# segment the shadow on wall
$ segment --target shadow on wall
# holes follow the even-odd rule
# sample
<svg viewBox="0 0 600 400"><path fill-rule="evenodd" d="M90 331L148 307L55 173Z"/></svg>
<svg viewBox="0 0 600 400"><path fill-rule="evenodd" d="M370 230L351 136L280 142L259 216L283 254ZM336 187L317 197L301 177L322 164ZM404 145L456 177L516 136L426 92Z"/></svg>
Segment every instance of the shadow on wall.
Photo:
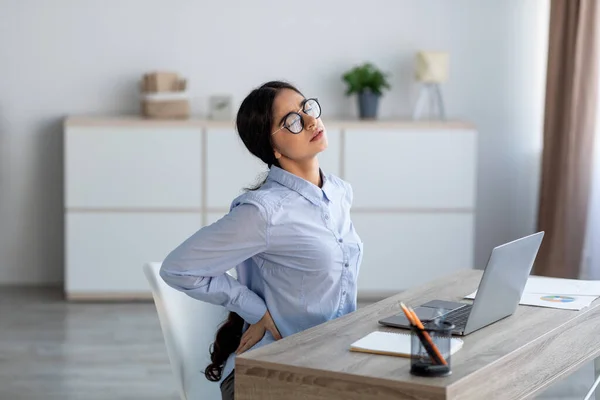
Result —
<svg viewBox="0 0 600 400"><path fill-rule="evenodd" d="M36 135L34 159L36 163L35 170L36 186L38 195L34 201L35 205L35 223L34 240L38 244L37 265L46 267L46 271L40 271L44 276L39 278L46 282L62 283L64 279L64 206L63 151L63 118L53 118L39 124Z"/></svg>
<svg viewBox="0 0 600 400"><path fill-rule="evenodd" d="M6 159L8 151L7 152L8 145L6 141L7 132L7 122L4 115L2 104L0 104L0 225L2 221L2 204L6 204L3 200L2 194L6 193L7 187L7 161Z"/></svg>
<svg viewBox="0 0 600 400"><path fill-rule="evenodd" d="M13 120L9 121L4 108L0 106L0 282L11 284L36 283L61 284L63 280L63 224L62 131L62 121L56 118L44 123L37 123L25 120L22 129L17 129Z"/></svg>
<svg viewBox="0 0 600 400"><path fill-rule="evenodd" d="M9 179L9 163L8 122L6 117L5 108L0 103L0 276L2 276L2 271L7 268L9 262L7 254L11 243L10 236L6 233L4 233L1 227L5 226L9 226L9 198L10 194Z"/></svg>

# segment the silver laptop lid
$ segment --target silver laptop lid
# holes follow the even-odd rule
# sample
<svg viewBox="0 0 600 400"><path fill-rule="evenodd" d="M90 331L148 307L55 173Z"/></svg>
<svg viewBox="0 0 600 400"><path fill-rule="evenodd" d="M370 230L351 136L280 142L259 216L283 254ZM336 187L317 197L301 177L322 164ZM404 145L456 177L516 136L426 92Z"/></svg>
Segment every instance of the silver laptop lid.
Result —
<svg viewBox="0 0 600 400"><path fill-rule="evenodd" d="M465 329L465 335L511 315L516 311L543 238L545 232L539 232L494 248L482 276Z"/></svg>

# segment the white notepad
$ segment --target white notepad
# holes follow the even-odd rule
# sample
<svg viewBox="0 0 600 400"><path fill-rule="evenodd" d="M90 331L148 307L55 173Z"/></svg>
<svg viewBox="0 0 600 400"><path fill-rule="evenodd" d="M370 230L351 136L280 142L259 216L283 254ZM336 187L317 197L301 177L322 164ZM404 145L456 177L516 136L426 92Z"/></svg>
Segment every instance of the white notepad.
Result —
<svg viewBox="0 0 600 400"><path fill-rule="evenodd" d="M411 333L391 332L375 331L355 342L351 345L350 350L352 351L404 357L410 357L411 353ZM463 347L463 339L453 337L451 340L451 354L455 353Z"/></svg>

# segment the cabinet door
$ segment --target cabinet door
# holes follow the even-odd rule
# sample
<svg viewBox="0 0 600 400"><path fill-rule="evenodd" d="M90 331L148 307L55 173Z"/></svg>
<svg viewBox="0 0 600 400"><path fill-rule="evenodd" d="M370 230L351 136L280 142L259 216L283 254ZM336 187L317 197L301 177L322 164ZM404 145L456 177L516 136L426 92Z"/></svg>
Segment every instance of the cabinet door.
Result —
<svg viewBox="0 0 600 400"><path fill-rule="evenodd" d="M71 297L126 297L151 292L142 270L143 264L147 262L161 262L167 254L201 227L201 213L112 213L108 212L88 213L68 212L66 216L66 275L65 290Z"/></svg>
<svg viewBox="0 0 600 400"><path fill-rule="evenodd" d="M340 154L342 150L341 141L341 131L338 129L327 128L328 144L328 148L318 155L320 168L326 173L330 173L335 175L340 176L341 172L341 159Z"/></svg>
<svg viewBox="0 0 600 400"><path fill-rule="evenodd" d="M473 215L467 213L447 214L413 214L361 213L355 212L352 216L355 227L364 244L364 253L358 280L359 295L384 295L394 293L420 285L437 278L460 270L473 268Z"/></svg>
<svg viewBox="0 0 600 400"><path fill-rule="evenodd" d="M65 136L65 199L67 208L201 208L201 129L192 127L157 127L107 126L105 127L68 127Z"/></svg>
<svg viewBox="0 0 600 400"><path fill-rule="evenodd" d="M232 129L222 128L211 128L207 130L206 151L206 191L207 209L228 210L233 199L242 193L245 188L253 186L266 177L267 166L259 159L254 156L248 151L236 132Z"/></svg>
<svg viewBox="0 0 600 400"><path fill-rule="evenodd" d="M248 151L237 133L233 129L221 128L211 128L207 130L206 169L206 191L207 207L209 211L219 211L228 210L233 199L242 193L245 188L250 187L263 181L268 171L267 166ZM340 166L340 134L338 130L328 131L329 146L319 157L320 165L325 172L339 174Z"/></svg>
<svg viewBox="0 0 600 400"><path fill-rule="evenodd" d="M474 131L466 130L423 130L419 131L379 129L369 130L350 129L346 132L345 163L346 178L354 187L354 206L362 208L449 209L461 208L470 209L474 208L475 192L476 152L476 135Z"/></svg>

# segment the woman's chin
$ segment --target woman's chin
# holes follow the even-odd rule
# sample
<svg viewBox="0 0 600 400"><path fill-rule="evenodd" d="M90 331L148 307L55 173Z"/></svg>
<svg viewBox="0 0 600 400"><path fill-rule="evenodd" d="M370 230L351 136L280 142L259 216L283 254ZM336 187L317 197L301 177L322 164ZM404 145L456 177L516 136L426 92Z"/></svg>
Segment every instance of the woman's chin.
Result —
<svg viewBox="0 0 600 400"><path fill-rule="evenodd" d="M321 152L328 148L328 139L326 135L324 134L322 138L316 142L314 143L318 150L316 151Z"/></svg>
<svg viewBox="0 0 600 400"><path fill-rule="evenodd" d="M315 150L314 156L316 156L325 151L327 148L328 147L327 144L323 144L325 145L320 146L316 149Z"/></svg>

